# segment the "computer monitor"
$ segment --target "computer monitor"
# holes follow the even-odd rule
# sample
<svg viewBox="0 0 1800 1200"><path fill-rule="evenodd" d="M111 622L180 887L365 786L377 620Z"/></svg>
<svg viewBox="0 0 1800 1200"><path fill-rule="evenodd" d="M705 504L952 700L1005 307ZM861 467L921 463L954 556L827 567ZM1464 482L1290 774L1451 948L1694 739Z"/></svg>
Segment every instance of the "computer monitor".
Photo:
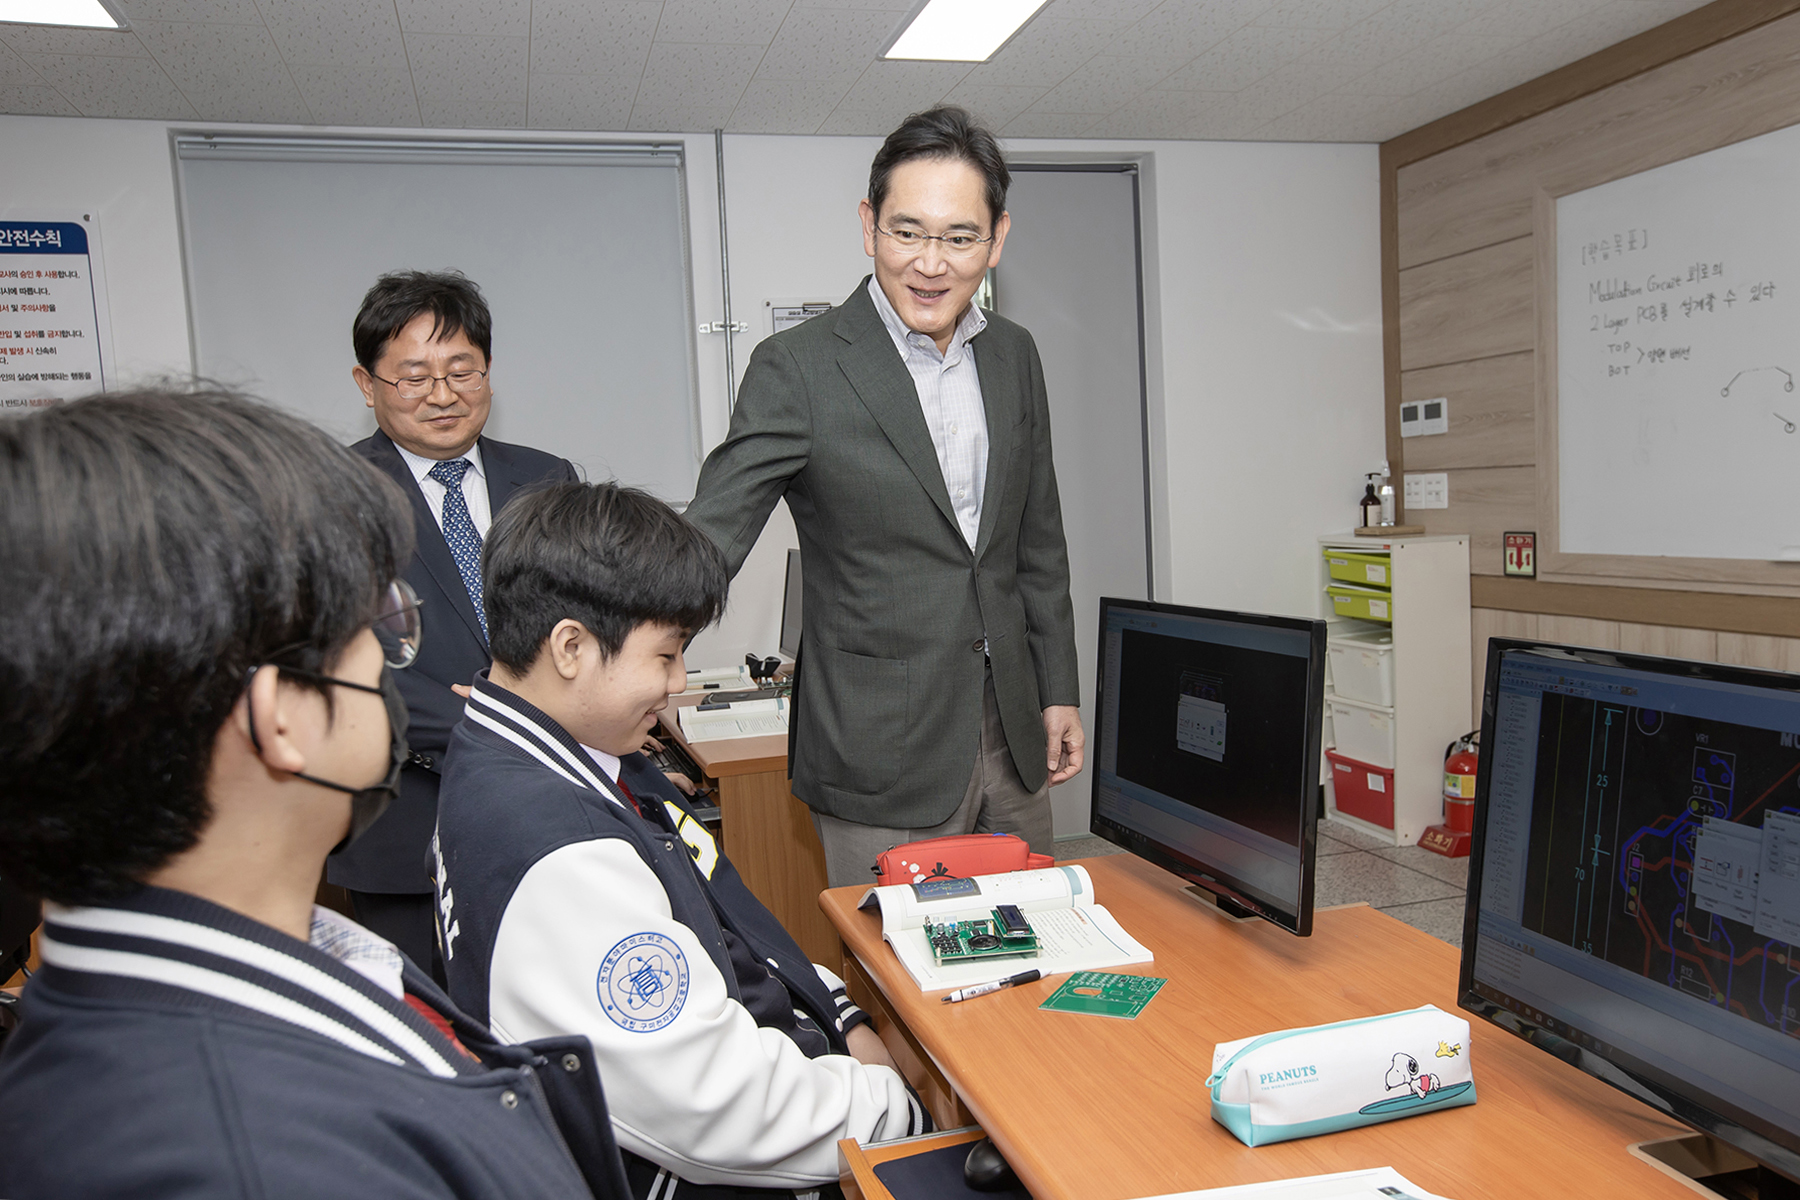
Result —
<svg viewBox="0 0 1800 1200"><path fill-rule="evenodd" d="M1800 676L1537 642L1495 638L1489 643L1459 999L1461 1006L1788 1176L1800 1175Z"/></svg>
<svg viewBox="0 0 1800 1200"><path fill-rule="evenodd" d="M1099 645L1091 831L1186 879L1232 914L1255 914L1301 936L1311 933L1326 638L1324 621L1257 615L1102 597L1099 604Z"/></svg>
<svg viewBox="0 0 1800 1200"><path fill-rule="evenodd" d="M787 554L779 649L779 653L791 661L797 658L801 639L802 590L801 553L799 549L788 549Z"/></svg>

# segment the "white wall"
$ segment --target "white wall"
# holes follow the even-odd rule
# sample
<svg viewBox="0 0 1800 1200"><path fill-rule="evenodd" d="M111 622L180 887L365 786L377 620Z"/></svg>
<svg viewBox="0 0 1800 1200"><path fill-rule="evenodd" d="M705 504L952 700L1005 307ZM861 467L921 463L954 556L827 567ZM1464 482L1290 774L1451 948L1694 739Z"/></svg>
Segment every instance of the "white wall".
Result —
<svg viewBox="0 0 1800 1200"><path fill-rule="evenodd" d="M1351 525L1361 477L1383 457L1377 152L1373 146L1248 143L1034 141L1011 144L1008 152L1040 161L1137 160L1142 168L1158 598L1184 603L1306 615L1316 613L1314 538ZM8 179L4 215L44 218L98 209L119 379L188 370L189 358L172 161L166 123L0 116L0 138L11 162L32 165ZM725 138L734 317L752 327L733 341L738 374L767 330L765 299L843 298L868 269L855 217L876 138L733 136ZM784 550L797 543L783 507L737 580L727 620L695 644L694 662L740 662L745 649L772 652L777 642ZM696 320L721 320L715 158L711 136L688 135L688 198ZM727 427L723 335L700 335L698 347L702 449L717 443ZM320 351L350 359L348 343Z"/></svg>

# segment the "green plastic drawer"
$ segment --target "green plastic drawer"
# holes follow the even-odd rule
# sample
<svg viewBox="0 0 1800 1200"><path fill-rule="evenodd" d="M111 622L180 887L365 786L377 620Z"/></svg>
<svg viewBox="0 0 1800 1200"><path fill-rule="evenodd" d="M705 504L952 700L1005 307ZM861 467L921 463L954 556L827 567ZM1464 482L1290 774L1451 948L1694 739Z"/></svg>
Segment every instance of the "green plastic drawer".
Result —
<svg viewBox="0 0 1800 1200"><path fill-rule="evenodd" d="M1377 589L1338 585L1333 585L1325 589L1332 602L1334 615L1338 617L1387 622L1392 622L1393 604L1391 594Z"/></svg>
<svg viewBox="0 0 1800 1200"><path fill-rule="evenodd" d="M1367 586L1391 587L1391 560L1388 554L1365 553L1339 548L1331 548L1323 551L1330 579Z"/></svg>

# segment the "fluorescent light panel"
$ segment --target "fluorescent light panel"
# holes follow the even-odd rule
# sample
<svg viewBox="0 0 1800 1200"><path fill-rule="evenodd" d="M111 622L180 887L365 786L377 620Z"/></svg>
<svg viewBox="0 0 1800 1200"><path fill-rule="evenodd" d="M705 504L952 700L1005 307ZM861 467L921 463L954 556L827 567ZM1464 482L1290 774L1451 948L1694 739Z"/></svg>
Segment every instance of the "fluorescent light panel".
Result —
<svg viewBox="0 0 1800 1200"><path fill-rule="evenodd" d="M122 29L126 27L124 20L99 0L0 0L0 22L61 26L72 26L111 29Z"/></svg>
<svg viewBox="0 0 1800 1200"><path fill-rule="evenodd" d="M889 59L982 62L993 56L1048 0L926 0L880 57Z"/></svg>

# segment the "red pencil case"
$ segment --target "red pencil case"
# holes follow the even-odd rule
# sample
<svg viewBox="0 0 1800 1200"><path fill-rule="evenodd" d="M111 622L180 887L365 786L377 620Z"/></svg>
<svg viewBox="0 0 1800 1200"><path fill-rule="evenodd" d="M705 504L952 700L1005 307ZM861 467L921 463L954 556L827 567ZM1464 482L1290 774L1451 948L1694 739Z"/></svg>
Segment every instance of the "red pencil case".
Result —
<svg viewBox="0 0 1800 1200"><path fill-rule="evenodd" d="M880 855L877 864L878 886L922 882L928 879L950 879L1022 870L1047 868L1055 865L1054 856L1032 853L1027 842L1014 833L955 835L918 841L892 847Z"/></svg>

